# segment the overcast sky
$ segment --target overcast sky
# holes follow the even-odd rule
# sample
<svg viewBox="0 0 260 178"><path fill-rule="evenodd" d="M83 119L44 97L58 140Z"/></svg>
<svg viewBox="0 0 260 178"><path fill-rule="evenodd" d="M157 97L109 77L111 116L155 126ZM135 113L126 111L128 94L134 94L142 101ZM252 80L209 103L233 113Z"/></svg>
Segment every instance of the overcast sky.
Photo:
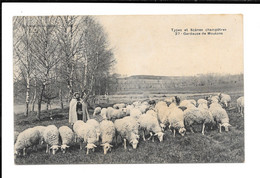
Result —
<svg viewBox="0 0 260 178"><path fill-rule="evenodd" d="M114 52L117 62L115 68L116 72L125 75L162 75L169 76L192 75L207 73L236 74L243 73L243 40L242 15L183 15L143 16L137 15L135 16L98 16L96 17L103 26L108 35L111 46L115 49ZM223 35L208 36L182 36L184 35L175 36L170 28L178 28L182 29L189 28L198 28L202 29L209 28L224 28L228 30Z"/></svg>

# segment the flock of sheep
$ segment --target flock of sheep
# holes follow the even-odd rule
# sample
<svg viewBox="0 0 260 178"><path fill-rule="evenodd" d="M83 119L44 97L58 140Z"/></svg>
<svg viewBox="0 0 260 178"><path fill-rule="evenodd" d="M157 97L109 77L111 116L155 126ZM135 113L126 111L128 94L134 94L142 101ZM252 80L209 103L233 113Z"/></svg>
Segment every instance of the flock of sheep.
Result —
<svg viewBox="0 0 260 178"><path fill-rule="evenodd" d="M127 142L132 145L133 149L136 149L141 136L144 141L152 139L156 137L162 142L166 128L172 131L174 136L178 133L184 137L187 129L193 133L193 126L196 124L202 125L202 134L204 135L205 126L211 130L215 124L221 132L223 126L226 132L230 126L228 115L226 109L230 107L230 103L231 99L229 95L221 93L215 96L210 96L203 99L196 100L182 100L178 97L167 98L163 101L158 101L150 100L142 102L138 101L128 105L123 103L113 105L113 107L103 108L97 107L94 111L92 119L88 119L86 123L80 120L75 122L72 129L67 126L62 126L58 129L55 125L43 126L38 126L24 130L20 133L15 132L15 155L25 155L27 147L32 147L36 149L39 144L46 144L46 154L52 152L54 155L60 148L63 153L74 143L79 143L81 150L84 144L88 155L90 150L94 151L98 144L102 146L105 154L113 148L112 143L114 138L117 145L117 137L121 136L125 150ZM238 112L243 116L244 100L243 96L237 99L237 104Z"/></svg>

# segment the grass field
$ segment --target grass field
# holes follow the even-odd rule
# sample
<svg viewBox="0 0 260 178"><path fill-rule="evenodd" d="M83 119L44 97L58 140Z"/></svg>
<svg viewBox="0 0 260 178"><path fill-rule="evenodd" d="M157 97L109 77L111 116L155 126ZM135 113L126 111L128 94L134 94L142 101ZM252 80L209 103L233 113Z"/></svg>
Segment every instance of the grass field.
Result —
<svg viewBox="0 0 260 178"><path fill-rule="evenodd" d="M59 151L56 155L50 155L45 153L45 146L40 147L37 152L29 149L28 154L24 157L18 157L14 160L16 164L93 164L91 163L99 164L104 163L108 164L125 163L240 163L244 162L244 118L240 116L234 106L237 98L243 95L243 92L234 92L230 94L232 98L232 109L227 111L230 119L230 123L232 126L229 132L218 133L217 129L211 131L207 130L204 136L200 133L201 127L199 126L194 129L198 132L193 134L189 132L182 138L179 134L174 138L172 133L170 131L166 131L164 141L160 143L156 138L155 142L149 141L144 142L141 138L137 149L133 150L129 144L128 149L124 151L122 144L113 147L111 152L104 156L101 146L87 156L85 150L79 150L79 145L77 144L73 145L69 151L65 155ZM48 125L53 124L59 127L63 125L68 125L68 108L62 110L53 108L52 113L53 120L49 120L49 114L47 111L43 111L43 119L40 121L36 120L35 113L31 113L29 117L24 117L23 114L14 114L14 130L19 132L27 128L39 125L47 126ZM191 94L186 97L197 99L202 97L206 94ZM94 111L90 110L90 114ZM159 96L163 98L165 96Z"/></svg>

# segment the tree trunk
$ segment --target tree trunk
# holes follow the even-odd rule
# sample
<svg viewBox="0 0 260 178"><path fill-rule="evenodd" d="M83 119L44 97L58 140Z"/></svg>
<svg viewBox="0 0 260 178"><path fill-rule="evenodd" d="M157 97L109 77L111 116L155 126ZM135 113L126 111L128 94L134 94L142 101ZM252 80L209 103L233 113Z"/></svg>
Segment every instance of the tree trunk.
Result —
<svg viewBox="0 0 260 178"><path fill-rule="evenodd" d="M27 118L29 111L29 103L30 99L29 101L30 97L29 99L30 87L30 79L29 74L27 74L26 83L26 94L25 109L25 113L24 114Z"/></svg>
<svg viewBox="0 0 260 178"><path fill-rule="evenodd" d="M31 111L34 112L35 103L37 94L37 83L35 78L35 87L34 94L32 102L32 106Z"/></svg>
<svg viewBox="0 0 260 178"><path fill-rule="evenodd" d="M62 93L63 95L62 90L60 87L59 93L60 105L61 109L64 109L63 100Z"/></svg>
<svg viewBox="0 0 260 178"><path fill-rule="evenodd" d="M41 118L40 119L41 114L41 107L42 99L45 88L45 84L42 84L42 87L41 92L38 99L38 104L37 119L40 120Z"/></svg>

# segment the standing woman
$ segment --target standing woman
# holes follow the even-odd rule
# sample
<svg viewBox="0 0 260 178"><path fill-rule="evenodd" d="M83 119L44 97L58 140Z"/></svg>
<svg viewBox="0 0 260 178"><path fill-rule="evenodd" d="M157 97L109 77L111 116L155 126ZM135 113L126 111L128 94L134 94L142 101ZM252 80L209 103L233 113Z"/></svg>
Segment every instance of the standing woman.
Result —
<svg viewBox="0 0 260 178"><path fill-rule="evenodd" d="M77 92L75 92L73 96L73 97L70 102L69 115L69 122L72 126L77 120L82 120L86 122L86 119L83 118L83 112L84 106L82 105L84 105L83 101L80 97L80 94ZM86 110L85 112L87 112Z"/></svg>

